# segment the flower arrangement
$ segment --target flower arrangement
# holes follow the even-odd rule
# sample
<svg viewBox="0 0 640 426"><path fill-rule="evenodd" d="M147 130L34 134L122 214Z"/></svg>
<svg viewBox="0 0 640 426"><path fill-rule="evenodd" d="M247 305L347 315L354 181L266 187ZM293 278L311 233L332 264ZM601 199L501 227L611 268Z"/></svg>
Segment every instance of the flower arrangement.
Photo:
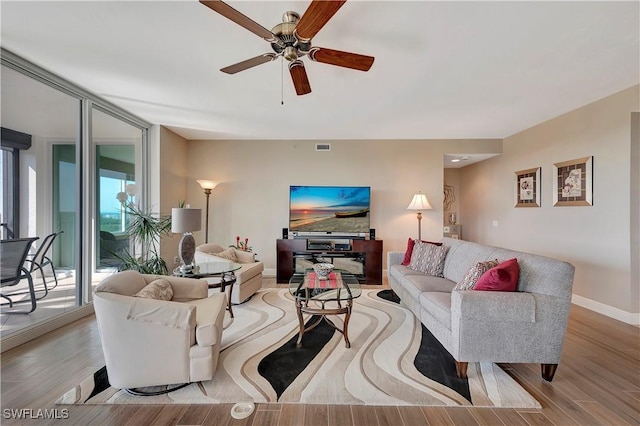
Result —
<svg viewBox="0 0 640 426"><path fill-rule="evenodd" d="M244 238L244 242L243 240L242 242L240 236L236 236L236 241L235 245L231 245L228 247L232 247L242 251L250 252L252 251L252 247L248 246L248 238Z"/></svg>

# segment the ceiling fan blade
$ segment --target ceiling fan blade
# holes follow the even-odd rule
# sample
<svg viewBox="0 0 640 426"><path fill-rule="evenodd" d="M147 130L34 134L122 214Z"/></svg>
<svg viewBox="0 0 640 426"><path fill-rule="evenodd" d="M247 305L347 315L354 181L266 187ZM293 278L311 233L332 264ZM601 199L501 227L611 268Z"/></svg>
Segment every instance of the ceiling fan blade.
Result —
<svg viewBox="0 0 640 426"><path fill-rule="evenodd" d="M219 70L228 74L234 74L256 66L265 63L270 62L276 59L277 55L274 53L268 53L258 56L226 67Z"/></svg>
<svg viewBox="0 0 640 426"><path fill-rule="evenodd" d="M310 93L311 89L303 62L297 60L289 63L289 68L290 72L297 95L304 95Z"/></svg>
<svg viewBox="0 0 640 426"><path fill-rule="evenodd" d="M219 0L200 0L201 3L216 12L257 35L272 43L275 42L279 44L279 39L270 31L227 4Z"/></svg>
<svg viewBox="0 0 640 426"><path fill-rule="evenodd" d="M307 42L313 38L341 7L347 0L313 0L297 24L294 34L300 41Z"/></svg>
<svg viewBox="0 0 640 426"><path fill-rule="evenodd" d="M368 71L371 67L374 61L375 57L352 53L318 47L312 47L308 55L311 60L318 62L364 71Z"/></svg>

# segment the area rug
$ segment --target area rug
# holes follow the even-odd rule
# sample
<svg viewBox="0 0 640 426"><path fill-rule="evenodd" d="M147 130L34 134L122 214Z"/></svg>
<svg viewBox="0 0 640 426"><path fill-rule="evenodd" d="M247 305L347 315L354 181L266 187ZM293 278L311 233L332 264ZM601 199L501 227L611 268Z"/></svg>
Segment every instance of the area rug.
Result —
<svg viewBox="0 0 640 426"><path fill-rule="evenodd" d="M526 408L540 408L539 403L497 365L489 363L469 363L468 379L462 380L456 377L454 360L412 313L395 300L390 290L364 290L355 301L347 332L352 346L346 349L342 335L324 322L304 335L301 348L295 347L299 328L294 301L287 289L262 289L247 302L233 307L235 319L226 316L219 364L213 380L195 383L165 395L149 397L134 396L109 386L106 368L102 368L60 398L57 404L208 404L241 402L369 405L470 406ZM343 316L331 316L331 320L341 329Z"/></svg>

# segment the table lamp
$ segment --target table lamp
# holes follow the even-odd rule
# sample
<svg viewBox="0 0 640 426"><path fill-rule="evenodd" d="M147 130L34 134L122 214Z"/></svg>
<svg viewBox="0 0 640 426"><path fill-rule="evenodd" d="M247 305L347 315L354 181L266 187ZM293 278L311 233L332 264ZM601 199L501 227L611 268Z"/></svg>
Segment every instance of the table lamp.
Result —
<svg viewBox="0 0 640 426"><path fill-rule="evenodd" d="M189 208L172 208L172 233L182 233L183 235L179 243L178 250L178 254L181 262L180 271L183 273L187 273L193 270L195 253L195 240L192 233L201 229L201 209Z"/></svg>

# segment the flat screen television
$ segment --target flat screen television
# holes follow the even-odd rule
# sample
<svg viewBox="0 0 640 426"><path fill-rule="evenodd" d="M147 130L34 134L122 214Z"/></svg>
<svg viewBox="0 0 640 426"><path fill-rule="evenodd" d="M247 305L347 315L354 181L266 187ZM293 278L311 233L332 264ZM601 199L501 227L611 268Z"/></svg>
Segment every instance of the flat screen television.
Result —
<svg viewBox="0 0 640 426"><path fill-rule="evenodd" d="M289 231L294 232L303 232L333 234L342 234L369 233L370 223L370 187L354 186L290 186L290 202Z"/></svg>

